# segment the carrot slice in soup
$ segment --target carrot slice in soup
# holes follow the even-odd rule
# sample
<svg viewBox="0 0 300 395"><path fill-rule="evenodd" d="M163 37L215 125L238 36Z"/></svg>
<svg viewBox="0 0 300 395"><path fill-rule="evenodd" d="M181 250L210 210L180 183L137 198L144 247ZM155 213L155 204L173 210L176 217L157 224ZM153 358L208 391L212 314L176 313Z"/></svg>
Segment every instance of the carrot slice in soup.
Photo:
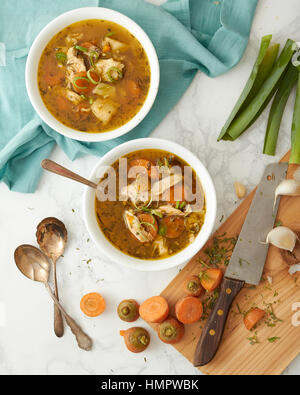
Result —
<svg viewBox="0 0 300 395"><path fill-rule="evenodd" d="M138 218L141 224L149 235L150 235L152 240L153 240L156 238L158 231L158 225L156 220L153 215L146 213L140 213L139 215L138 213Z"/></svg>
<svg viewBox="0 0 300 395"><path fill-rule="evenodd" d="M244 320L245 327L249 330L253 329L256 324L264 317L266 313L264 310L257 308L253 308L245 315Z"/></svg>
<svg viewBox="0 0 300 395"><path fill-rule="evenodd" d="M159 323L165 320L169 314L169 307L167 302L166 299L161 296L153 296L148 299L141 304L139 311L141 318L148 322L155 323Z"/></svg>
<svg viewBox="0 0 300 395"><path fill-rule="evenodd" d="M204 289L205 289L209 292L214 291L220 284L222 280L223 274L222 270L221 269L213 268L209 268L200 274L201 283Z"/></svg>
<svg viewBox="0 0 300 395"><path fill-rule="evenodd" d="M184 218L177 216L168 216L170 217L166 217L161 220L161 226L164 230L164 236L171 239L179 237L184 230L185 228L184 222Z"/></svg>
<svg viewBox="0 0 300 395"><path fill-rule="evenodd" d="M141 93L141 89L138 84L134 81L132 80L128 80L127 83L127 87L129 92L131 96L137 98L139 97Z"/></svg>
<svg viewBox="0 0 300 395"><path fill-rule="evenodd" d="M147 172L149 177L153 179L159 179L159 172L157 168L150 160L139 158L141 159L136 159L132 160L129 164L129 170L133 167L138 167L145 168Z"/></svg>
<svg viewBox="0 0 300 395"><path fill-rule="evenodd" d="M106 305L104 298L98 293L90 293L83 296L80 303L80 307L83 313L88 316L91 317L96 317L103 313L105 309Z"/></svg>
<svg viewBox="0 0 300 395"><path fill-rule="evenodd" d="M197 298L192 296L188 296L181 299L176 303L175 308L175 313L178 320L184 324L191 324L195 322L199 321L202 316L203 312L203 307L202 302Z"/></svg>

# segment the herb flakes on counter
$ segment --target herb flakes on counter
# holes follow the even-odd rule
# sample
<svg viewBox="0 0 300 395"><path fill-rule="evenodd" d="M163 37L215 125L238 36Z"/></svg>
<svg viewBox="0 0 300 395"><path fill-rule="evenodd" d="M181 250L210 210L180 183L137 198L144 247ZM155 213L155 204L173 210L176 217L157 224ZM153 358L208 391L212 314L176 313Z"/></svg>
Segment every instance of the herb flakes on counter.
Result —
<svg viewBox="0 0 300 395"><path fill-rule="evenodd" d="M199 259L199 263L204 267L208 267L213 266L217 268L222 264L226 266L228 265L230 260L231 254L237 242L238 236L234 237L226 237L224 232L224 234L213 238L213 242L212 246L208 247L204 252L208 258L204 261L203 259Z"/></svg>
<svg viewBox="0 0 300 395"><path fill-rule="evenodd" d="M275 337L268 338L268 342L271 343L273 343L280 339L280 337L274 336Z"/></svg>
<svg viewBox="0 0 300 395"><path fill-rule="evenodd" d="M250 341L250 345L254 345L259 343L258 337L257 335L257 331L255 331L254 335L251 337L249 337L246 339Z"/></svg>

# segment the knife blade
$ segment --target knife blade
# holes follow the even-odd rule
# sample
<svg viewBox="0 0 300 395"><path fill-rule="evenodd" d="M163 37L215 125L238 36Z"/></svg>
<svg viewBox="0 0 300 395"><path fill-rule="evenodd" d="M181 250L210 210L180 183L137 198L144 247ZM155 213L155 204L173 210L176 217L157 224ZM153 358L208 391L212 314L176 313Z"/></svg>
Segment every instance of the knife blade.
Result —
<svg viewBox="0 0 300 395"><path fill-rule="evenodd" d="M234 249L221 286L219 297L203 330L195 351L194 358L194 366L201 366L205 365L211 361L215 355L220 344L229 310L234 299L245 283L258 285L261 278L268 251L269 246L263 243L268 233L274 225L279 203L278 201L274 210L273 205L275 194L275 190L281 180L285 178L288 167L288 163L274 163L266 166L260 183L257 188L246 218Z"/></svg>

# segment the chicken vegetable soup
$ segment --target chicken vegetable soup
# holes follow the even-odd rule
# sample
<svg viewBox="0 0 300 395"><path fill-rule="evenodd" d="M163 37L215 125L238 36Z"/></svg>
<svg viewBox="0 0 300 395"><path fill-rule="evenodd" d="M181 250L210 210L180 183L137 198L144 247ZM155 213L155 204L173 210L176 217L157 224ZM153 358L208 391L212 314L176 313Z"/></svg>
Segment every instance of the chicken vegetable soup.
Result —
<svg viewBox="0 0 300 395"><path fill-rule="evenodd" d="M95 205L96 216L101 230L109 241L121 251L131 256L142 259L161 259L176 254L193 242L200 231L204 222L206 210L204 193L199 180L194 170L182 159L171 153L159 150L148 150L137 151L124 156L114 163L99 182L96 194ZM110 182L114 182L117 188L112 188L114 197L108 193ZM121 177L125 174L125 178Z"/></svg>
<svg viewBox="0 0 300 395"><path fill-rule="evenodd" d="M133 118L139 111L147 96L151 79L149 62L146 53L137 39L126 29L115 23L102 20L85 20L69 26L57 34L48 44L41 57L38 72L38 82L40 93L45 105L55 118L67 126L80 131L94 133L110 131L123 125Z"/></svg>

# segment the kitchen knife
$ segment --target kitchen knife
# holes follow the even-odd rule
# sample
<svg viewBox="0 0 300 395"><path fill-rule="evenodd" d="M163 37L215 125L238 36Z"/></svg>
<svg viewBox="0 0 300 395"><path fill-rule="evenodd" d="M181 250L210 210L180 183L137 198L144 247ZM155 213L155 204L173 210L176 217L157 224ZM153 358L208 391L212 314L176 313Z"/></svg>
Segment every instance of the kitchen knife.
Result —
<svg viewBox="0 0 300 395"><path fill-rule="evenodd" d="M234 299L245 283L258 285L261 279L262 274L268 251L268 245L262 243L265 239L268 232L273 228L279 203L278 201L274 211L273 206L275 194L275 190L279 183L285 178L288 167L288 163L276 163L267 165L261 181L258 186L233 252L222 283L219 297L202 332L200 339L197 345L194 357L194 366L201 366L205 365L211 361L215 355L220 344L228 314L231 305Z"/></svg>

